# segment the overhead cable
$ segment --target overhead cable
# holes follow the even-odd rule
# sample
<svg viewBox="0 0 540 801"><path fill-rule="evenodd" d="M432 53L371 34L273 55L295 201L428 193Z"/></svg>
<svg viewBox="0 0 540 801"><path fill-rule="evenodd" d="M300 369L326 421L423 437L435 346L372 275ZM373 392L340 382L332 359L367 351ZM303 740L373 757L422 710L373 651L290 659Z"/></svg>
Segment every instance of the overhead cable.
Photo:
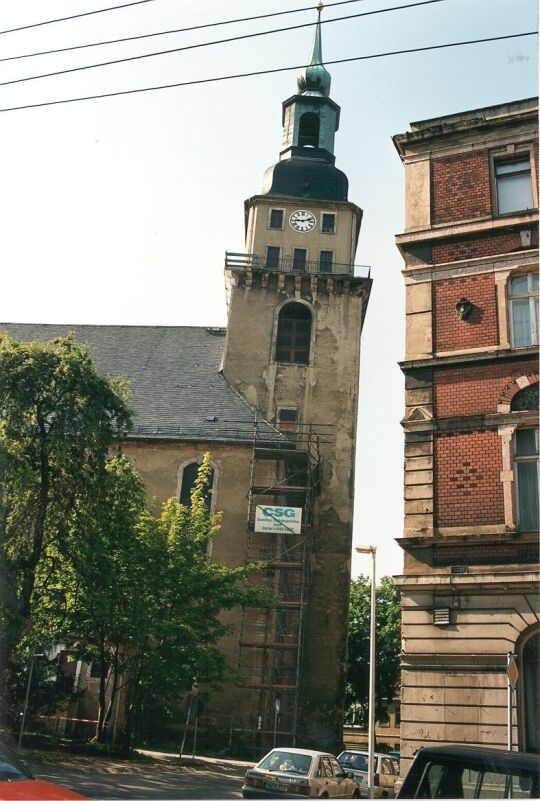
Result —
<svg viewBox="0 0 540 801"><path fill-rule="evenodd" d="M313 6L298 8L246 17L225 20L185 27L114 39L88 43L49 50L4 57L0 57L0 62L54 54L76 50L150 38L158 36L180 33L220 26L263 19L290 14L313 11ZM337 2L325 3L325 8L359 2L363 2L366 0L335 0ZM9 31L0 32L4 33Z"/></svg>
<svg viewBox="0 0 540 801"><path fill-rule="evenodd" d="M4 86L36 80L98 68L120 64L148 58L166 55L193 49L227 43L315 26L318 22L309 22L287 27L250 33L213 41L187 45L170 49L141 54L88 65L79 66L0 82L0 86ZM444 2L449 0L420 0L409 4L366 12L325 20L321 20L321 24L326 24L410 8Z"/></svg>
<svg viewBox="0 0 540 801"><path fill-rule="evenodd" d="M90 11L64 17L41 21L39 22L0 31L0 35L11 33L60 22L66 21L97 14L122 9L128 7L156 1L154 0L131 0L133 1L119 5Z"/></svg>
<svg viewBox="0 0 540 801"><path fill-rule="evenodd" d="M0 113L58 105L141 93L180 87L203 84L302 69L310 65L303 64L291 66L247 72L161 85L90 95L9 107L0 108ZM531 31L514 34L421 47L326 61L326 66L407 54L499 41L537 35L539 31Z"/></svg>

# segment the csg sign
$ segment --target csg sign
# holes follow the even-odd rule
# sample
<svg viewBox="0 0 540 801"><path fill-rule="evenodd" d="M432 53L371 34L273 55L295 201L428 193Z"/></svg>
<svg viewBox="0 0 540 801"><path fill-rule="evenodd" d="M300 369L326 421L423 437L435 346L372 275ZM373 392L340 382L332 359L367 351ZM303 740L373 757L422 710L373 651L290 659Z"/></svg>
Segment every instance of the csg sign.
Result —
<svg viewBox="0 0 540 801"><path fill-rule="evenodd" d="M265 532L276 533L293 532L299 534L301 530L302 508L290 507L260 505L256 506L255 529L256 532Z"/></svg>

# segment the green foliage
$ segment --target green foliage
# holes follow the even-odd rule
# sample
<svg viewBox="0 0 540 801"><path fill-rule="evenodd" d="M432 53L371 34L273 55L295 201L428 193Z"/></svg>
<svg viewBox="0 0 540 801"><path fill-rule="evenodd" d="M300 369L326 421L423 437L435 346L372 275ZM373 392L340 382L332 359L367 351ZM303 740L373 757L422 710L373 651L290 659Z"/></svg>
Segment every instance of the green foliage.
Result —
<svg viewBox="0 0 540 801"><path fill-rule="evenodd" d="M376 590L376 712L378 717L383 716L383 699L391 700L399 686L401 635L401 618L399 594L390 577L383 577ZM360 722L365 722L367 718L369 683L370 623L371 586L370 578L360 575L351 585L348 639L348 659L346 683L346 706L350 707L354 704L360 711Z"/></svg>
<svg viewBox="0 0 540 801"><path fill-rule="evenodd" d="M59 553L73 523L74 512L85 507L103 480L107 452L113 442L127 434L131 421L125 384L111 383L98 375L91 361L87 347L74 344L71 336L45 343L20 343L0 334L0 695L6 673L8 658L25 631L30 628L35 579L44 568L42 562L49 545L55 543Z"/></svg>

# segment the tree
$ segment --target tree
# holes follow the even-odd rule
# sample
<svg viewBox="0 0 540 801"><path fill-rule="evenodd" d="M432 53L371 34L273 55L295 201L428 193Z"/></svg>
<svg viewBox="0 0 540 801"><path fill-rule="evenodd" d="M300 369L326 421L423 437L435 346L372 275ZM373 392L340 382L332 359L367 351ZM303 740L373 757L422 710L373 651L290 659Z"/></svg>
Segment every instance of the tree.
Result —
<svg viewBox="0 0 540 801"><path fill-rule="evenodd" d="M125 719L124 744L129 747L135 718L140 707L175 710L182 691L190 687L195 676L201 681L221 681L231 675L231 669L215 645L227 629L219 617L221 611L242 603L248 594L264 602L267 596L256 590L245 591L242 584L247 568L232 569L208 561L206 545L219 529L220 515L210 516L205 499L211 461L205 455L187 508L173 499L166 502L159 518L144 509L144 488L140 476L125 457L117 456L107 462L105 479L90 505L74 510L62 542L50 542L36 578L31 639L37 642L51 636L58 641L68 642L82 661L99 663L99 705L95 739L103 743L117 694L123 691Z"/></svg>
<svg viewBox="0 0 540 801"><path fill-rule="evenodd" d="M48 544L56 541L61 548L67 523L74 509L86 503L104 477L107 452L113 442L125 436L131 421L125 385L120 382L110 382L98 375L91 361L88 348L74 343L71 336L54 340L48 343L19 343L4 335L0 335L0 586L0 682L4 680L8 656L30 626L36 576Z"/></svg>
<svg viewBox="0 0 540 801"><path fill-rule="evenodd" d="M390 577L383 577L376 591L376 714L379 718L384 712L383 698L391 701L399 685L401 637L401 616L399 594ZM368 577L361 575L351 583L351 590L348 641L348 656L346 684L346 704L359 706L362 713L361 717L362 723L367 721L369 682L370 626L371 583Z"/></svg>

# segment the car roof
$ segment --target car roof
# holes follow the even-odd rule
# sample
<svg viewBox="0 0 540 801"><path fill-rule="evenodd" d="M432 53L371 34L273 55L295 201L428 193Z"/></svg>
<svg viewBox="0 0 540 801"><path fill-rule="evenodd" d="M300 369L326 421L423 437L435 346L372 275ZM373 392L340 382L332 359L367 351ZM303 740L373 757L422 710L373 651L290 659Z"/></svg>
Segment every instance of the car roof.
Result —
<svg viewBox="0 0 540 801"><path fill-rule="evenodd" d="M312 756L326 756L335 757L335 755L328 752L314 751L314 750L291 747L285 746L273 748L266 756L275 751L285 751L289 753L295 753Z"/></svg>
<svg viewBox="0 0 540 801"><path fill-rule="evenodd" d="M416 755L440 757L446 755L452 758L458 759L462 758L489 761L496 760L507 763L516 764L520 763L527 767L534 766L538 771L538 757L536 754L479 746L450 745L446 746L431 746L420 748Z"/></svg>
<svg viewBox="0 0 540 801"><path fill-rule="evenodd" d="M360 755L369 756L369 751L363 751L355 749L344 749L339 756L345 753L360 754ZM379 752L375 752L374 757L387 757L393 755L384 754Z"/></svg>

